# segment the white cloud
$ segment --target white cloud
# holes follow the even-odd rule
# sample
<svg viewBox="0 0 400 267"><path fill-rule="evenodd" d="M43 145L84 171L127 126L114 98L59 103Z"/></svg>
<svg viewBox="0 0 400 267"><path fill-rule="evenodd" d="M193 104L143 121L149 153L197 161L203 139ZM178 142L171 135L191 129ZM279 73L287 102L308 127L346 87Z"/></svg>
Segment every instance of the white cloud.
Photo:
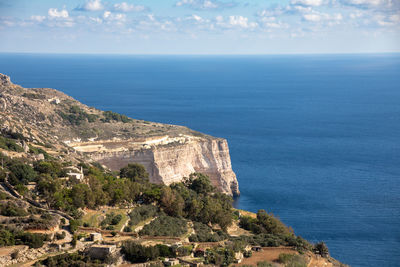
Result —
<svg viewBox="0 0 400 267"><path fill-rule="evenodd" d="M400 15L397 14L393 15L389 15L387 16L383 14L378 14L373 17L374 20L379 26L386 27L394 26L400 24Z"/></svg>
<svg viewBox="0 0 400 267"><path fill-rule="evenodd" d="M100 11L104 9L104 7L100 0L89 0L91 1L87 1L83 6L79 6L74 10L85 11Z"/></svg>
<svg viewBox="0 0 400 267"><path fill-rule="evenodd" d="M43 16L34 15L30 17L31 20L37 22L41 22L45 20L46 18L47 17Z"/></svg>
<svg viewBox="0 0 400 267"><path fill-rule="evenodd" d="M317 22L321 21L322 20L322 16L318 14L306 14L302 16L304 17L303 18L308 21Z"/></svg>
<svg viewBox="0 0 400 267"><path fill-rule="evenodd" d="M115 11L124 12L139 12L148 10L148 8L144 6L140 5L129 4L125 2L120 3L114 4L113 8Z"/></svg>
<svg viewBox="0 0 400 267"><path fill-rule="evenodd" d="M126 21L126 16L125 14L117 13L113 13L110 11L105 11L103 14L103 19L106 21L115 21L121 23Z"/></svg>
<svg viewBox="0 0 400 267"><path fill-rule="evenodd" d="M221 16L217 16L215 19L216 24L221 27L226 28L234 28L234 27L238 28L249 29L256 28L259 24L255 22L250 22L248 18L243 16L235 16L231 15L233 16L228 16L226 20Z"/></svg>
<svg viewBox="0 0 400 267"><path fill-rule="evenodd" d="M177 2L176 2L175 6L180 7L186 7L191 8L197 10L210 10L217 9L230 8L235 6L237 5L233 2L222 2L215 0L181 0Z"/></svg>
<svg viewBox="0 0 400 267"><path fill-rule="evenodd" d="M343 19L343 15L339 13L332 14L322 13L315 11L312 13L304 14L303 17L304 20L312 22L319 22L326 21L330 23L329 25L337 24L341 22Z"/></svg>
<svg viewBox="0 0 400 267"><path fill-rule="evenodd" d="M50 19L55 18L64 18L64 19L69 17L69 15L68 11L64 9L59 11L58 10L57 8L50 8L48 11L48 15Z"/></svg>
<svg viewBox="0 0 400 267"><path fill-rule="evenodd" d="M384 0L347 0L346 2L350 4L357 5L366 5L377 6L385 3L386 2L388 1Z"/></svg>
<svg viewBox="0 0 400 267"><path fill-rule="evenodd" d="M312 6L320 6L324 4L326 2L323 0L292 0L291 3L291 4L295 5Z"/></svg>

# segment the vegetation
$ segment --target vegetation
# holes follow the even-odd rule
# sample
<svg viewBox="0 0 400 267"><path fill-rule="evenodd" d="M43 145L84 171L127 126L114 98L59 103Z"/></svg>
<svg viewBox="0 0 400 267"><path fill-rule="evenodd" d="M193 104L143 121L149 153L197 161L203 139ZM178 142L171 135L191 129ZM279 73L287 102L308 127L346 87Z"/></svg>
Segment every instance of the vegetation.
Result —
<svg viewBox="0 0 400 267"><path fill-rule="evenodd" d="M328 248L324 242L319 242L314 245L314 247L313 251L317 254L321 255L323 257L327 257L329 256L329 252Z"/></svg>
<svg viewBox="0 0 400 267"><path fill-rule="evenodd" d="M22 147L19 145L12 139L6 137L0 136L0 148L4 149L9 151L22 152L24 151Z"/></svg>
<svg viewBox="0 0 400 267"><path fill-rule="evenodd" d="M32 93L24 93L22 96L32 100L39 99L46 99L46 96L42 94Z"/></svg>
<svg viewBox="0 0 400 267"><path fill-rule="evenodd" d="M138 263L145 262L157 259L159 257L160 253L157 247L148 246L148 247L143 246L135 242L131 241L125 241L122 246L121 253L124 255L125 259L133 263Z"/></svg>
<svg viewBox="0 0 400 267"><path fill-rule="evenodd" d="M207 264L213 264L219 266L228 266L231 264L235 261L235 253L232 249L226 248L214 248L209 250L208 250L206 255L205 262Z"/></svg>
<svg viewBox="0 0 400 267"><path fill-rule="evenodd" d="M158 214L158 209L156 206L152 205L141 205L143 206L136 207L134 210L130 212L129 217L130 217L129 226L134 226L140 223L141 222L149 219L152 218Z"/></svg>
<svg viewBox="0 0 400 267"><path fill-rule="evenodd" d="M84 122L87 121L90 123L94 122L97 120L98 116L94 114L89 114L87 113L78 106L74 105L69 108L69 109L67 113L60 111L58 113L63 119L73 125L80 125Z"/></svg>
<svg viewBox="0 0 400 267"><path fill-rule="evenodd" d="M144 167L138 164L130 164L120 170L119 177L97 165L79 164L83 169L88 183L79 183L78 181L61 179L66 173L64 165L54 158L31 163L17 159L12 159L0 154L0 160L3 160L5 169L0 171L0 176L4 177L6 171L10 172L9 181L17 190L29 194L25 186L28 182L36 182L36 189L41 199L45 200L51 208L61 210L68 213L76 219L70 220L69 230L74 233L83 222L80 219L82 215L81 208L95 209L100 206L133 205L141 204L129 213L130 221L124 231L132 231L132 227L156 218L140 230L139 235L181 237L188 232L188 221L193 221L194 233L189 236L191 242L216 242L225 240L225 246L208 250L205 256L205 263L226 266L234 262L235 252L242 251L247 244L265 246L294 246L298 251L311 250L323 256L329 255L325 243L318 243L314 247L300 237L295 236L291 229L287 227L273 215L263 210L258 211L256 218L240 216L232 210L232 198L215 190L207 176L199 173L192 174L181 182L169 186L152 184L148 180L149 176ZM151 247L144 247L133 242L125 242L122 251L126 258L132 262L141 262L179 255L189 255L193 247L170 247L162 245ZM52 223L49 214L26 216L35 212L31 207L27 210L7 200L7 196L1 193L0 198L6 203L0 207L0 214L4 216L24 216L25 223L38 229L48 228ZM1 227L0 232L0 246L7 246L17 244L26 244L32 247L41 247L48 236L27 233L13 228ZM100 224L103 229L113 230L115 235L128 217L114 208L114 212L108 213ZM97 266L95 262L79 254L70 257L63 255L49 259L49 264ZM255 235L232 237L225 232L234 219L239 221L240 227L250 231ZM281 256L282 263L286 266L303 266L300 258L289 256ZM56 239L65 239L65 232L56 235ZM75 233L71 244L75 245L78 237ZM92 226L87 217L84 222L87 226ZM266 263L261 263L257 266L270 266Z"/></svg>
<svg viewBox="0 0 400 267"><path fill-rule="evenodd" d="M187 232L187 224L186 220L181 219L164 215L161 215L154 220L149 224L145 225L139 233L140 235L159 236L170 236L179 237Z"/></svg>
<svg viewBox="0 0 400 267"><path fill-rule="evenodd" d="M279 259L278 261L283 264L284 264L285 267L307 267L307 263L305 259L302 256L294 254L281 254L279 255Z"/></svg>
<svg viewBox="0 0 400 267"><path fill-rule="evenodd" d="M46 151L41 148L32 146L33 145L28 145L29 147L29 153L36 154L34 155L43 154L44 158L47 159L51 159L51 157Z"/></svg>
<svg viewBox="0 0 400 267"><path fill-rule="evenodd" d="M245 229L249 230L255 234L288 234L292 231L288 227L283 224L279 219L275 218L273 214L269 214L264 210L259 210L257 213L257 218L253 218L246 216L242 216L240 220L240 226Z"/></svg>
<svg viewBox="0 0 400 267"><path fill-rule="evenodd" d="M27 216L28 214L25 210L25 209L19 207L15 204L11 202L7 202L6 204L3 203L0 207L0 215L12 217L19 216Z"/></svg>
<svg viewBox="0 0 400 267"><path fill-rule="evenodd" d="M104 110L103 115L105 117L100 120L104 122L109 122L113 121L127 123L133 120L131 119L125 115L120 114L115 112L109 111L105 111Z"/></svg>
<svg viewBox="0 0 400 267"><path fill-rule="evenodd" d="M194 222L194 226L195 234L193 234L189 237L189 241L194 242L216 242L227 239L228 235L222 231L218 231L215 233L213 233L211 228L208 226L202 223L198 222Z"/></svg>
<svg viewBox="0 0 400 267"><path fill-rule="evenodd" d="M149 175L143 165L142 165L135 163L131 163L133 164L128 164L127 166L122 168L120 171L120 177L123 178L127 178L134 182L141 182L141 183L150 181L149 180Z"/></svg>
<svg viewBox="0 0 400 267"><path fill-rule="evenodd" d="M104 229L110 230L114 230L115 226L118 224L119 224L123 217L121 214L115 214L114 212L110 212L112 213L106 214L106 218L100 223L101 228Z"/></svg>
<svg viewBox="0 0 400 267"><path fill-rule="evenodd" d="M48 236L44 234L31 233L3 226L0 226L0 247L5 246L22 245L26 245L30 247L31 248L39 248L43 246L44 242L49 240Z"/></svg>
<svg viewBox="0 0 400 267"><path fill-rule="evenodd" d="M40 261L40 264L49 267L82 267L80 266L89 267L102 267L107 265L103 263L98 260L94 260L89 257L82 254L76 253L66 253L64 254L58 255L51 257L49 257L44 260Z"/></svg>
<svg viewBox="0 0 400 267"><path fill-rule="evenodd" d="M123 243L121 251L124 256L126 260L130 261L132 263L139 263L157 259L160 258L174 258L177 256L186 256L191 254L193 247L191 246L177 247L179 246L170 246L159 244L152 246L144 246L133 241L127 241Z"/></svg>

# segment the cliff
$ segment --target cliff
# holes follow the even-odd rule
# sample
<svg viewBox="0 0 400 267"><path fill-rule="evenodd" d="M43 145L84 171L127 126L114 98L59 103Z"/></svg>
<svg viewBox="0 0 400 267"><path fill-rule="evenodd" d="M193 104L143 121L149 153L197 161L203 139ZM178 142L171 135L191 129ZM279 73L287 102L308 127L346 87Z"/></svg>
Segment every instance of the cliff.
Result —
<svg viewBox="0 0 400 267"><path fill-rule="evenodd" d="M112 170L117 170L129 163L142 163L150 174L150 182L170 184L178 181L194 172L199 172L209 175L213 184L223 192L228 194L239 195L238 182L232 169L228 145L225 139L212 137L181 126L162 124L132 119L116 113L103 111L87 106L64 94L54 89L40 88L26 89L12 83L7 75L0 74L0 120L1 130L9 130L20 133L38 144L44 144L48 147L52 147L54 153L62 157L90 159L100 163Z"/></svg>

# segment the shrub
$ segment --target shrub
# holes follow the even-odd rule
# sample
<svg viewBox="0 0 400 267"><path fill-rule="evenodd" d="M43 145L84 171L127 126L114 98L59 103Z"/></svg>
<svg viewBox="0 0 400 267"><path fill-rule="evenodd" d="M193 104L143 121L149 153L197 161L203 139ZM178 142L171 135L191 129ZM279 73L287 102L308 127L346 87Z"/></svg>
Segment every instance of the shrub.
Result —
<svg viewBox="0 0 400 267"><path fill-rule="evenodd" d="M69 226L71 233L74 233L78 228L81 224L82 223L78 220L70 220L70 224Z"/></svg>
<svg viewBox="0 0 400 267"><path fill-rule="evenodd" d="M314 253L321 255L322 257L326 257L329 256L329 252L328 248L324 242L320 242L314 245L314 250L313 248Z"/></svg>
<svg viewBox="0 0 400 267"><path fill-rule="evenodd" d="M11 179L11 176L17 178L15 179L21 182L21 183L26 184L29 182L33 182L37 175L37 174L31 166L20 162L12 162L8 168L11 173L10 176Z"/></svg>
<svg viewBox="0 0 400 267"><path fill-rule="evenodd" d="M210 263L219 266L228 266L231 264L235 261L235 255L234 251L226 248L213 248L215 249L208 250L207 253L206 258L206 262L204 263L208 264Z"/></svg>
<svg viewBox="0 0 400 267"><path fill-rule="evenodd" d="M123 230L125 232L132 232L132 228L129 226L125 226Z"/></svg>
<svg viewBox="0 0 400 267"><path fill-rule="evenodd" d="M162 215L154 220L149 224L145 225L139 233L140 235L159 236L170 236L179 237L187 232L187 224L186 220L168 216Z"/></svg>
<svg viewBox="0 0 400 267"><path fill-rule="evenodd" d="M285 265L285 267L305 267L307 266L307 262L306 261L302 256L294 254L287 254L283 253L279 255L278 260L281 263Z"/></svg>
<svg viewBox="0 0 400 267"><path fill-rule="evenodd" d="M131 226L137 225L139 223L155 216L158 214L158 209L156 206L150 205L141 205L143 206L136 207L129 215L130 219L129 224Z"/></svg>
<svg viewBox="0 0 400 267"><path fill-rule="evenodd" d="M8 202L7 204L0 206L0 214L4 216L14 217L17 216L25 216L29 214L25 211L25 209L19 207L15 204L11 202Z"/></svg>
<svg viewBox="0 0 400 267"><path fill-rule="evenodd" d="M213 233L210 227L202 223L198 222L194 222L194 226L195 234L192 234L188 239L192 242L217 242L223 240L227 238L227 236L224 232L220 231L216 233Z"/></svg>
<svg viewBox="0 0 400 267"><path fill-rule="evenodd" d="M135 163L131 163L133 164L128 164L128 165L120 169L120 177L123 178L128 178L133 181L136 182L145 182L149 180L149 175L143 165Z"/></svg>
<svg viewBox="0 0 400 267"><path fill-rule="evenodd" d="M39 262L41 266L54 267L67 267L71 266L75 267L79 266L90 267L102 267L107 265L96 260L94 260L87 256L83 254L75 253L65 253L63 254L49 257Z"/></svg>
<svg viewBox="0 0 400 267"><path fill-rule="evenodd" d="M261 262L257 262L257 267L273 267L272 263L271 263L267 261L259 261Z"/></svg>
<svg viewBox="0 0 400 267"><path fill-rule="evenodd" d="M43 246L44 242L44 241L48 241L48 236L44 234L32 233L24 232L22 232L16 235L16 240L19 240L15 243L18 244L22 244L27 245L31 248L39 248Z"/></svg>
<svg viewBox="0 0 400 267"><path fill-rule="evenodd" d="M104 111L103 114L104 118L100 120L103 122L108 122L115 121L120 122L127 123L133 120L130 119L130 118L125 115L122 115L118 113L110 111Z"/></svg>
<svg viewBox="0 0 400 267"><path fill-rule="evenodd" d="M159 252L157 248L155 247L145 247L133 241L127 241L123 243L122 247L121 252L125 257L125 259L133 263L137 263L150 261L155 259L159 256Z"/></svg>
<svg viewBox="0 0 400 267"><path fill-rule="evenodd" d="M15 141L5 137L1 136L0 137L0 148L11 151L19 152L23 152L24 151L22 147L15 142Z"/></svg>
<svg viewBox="0 0 400 267"><path fill-rule="evenodd" d="M66 233L67 232L63 231L60 233L56 233L55 237L56 237L57 240L61 240L65 238L66 237Z"/></svg>

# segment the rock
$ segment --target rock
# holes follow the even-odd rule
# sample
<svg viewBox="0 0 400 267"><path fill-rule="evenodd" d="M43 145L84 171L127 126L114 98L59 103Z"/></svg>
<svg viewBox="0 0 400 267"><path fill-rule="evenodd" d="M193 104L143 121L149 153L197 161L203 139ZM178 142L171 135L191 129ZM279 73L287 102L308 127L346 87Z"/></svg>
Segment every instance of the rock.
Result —
<svg viewBox="0 0 400 267"><path fill-rule="evenodd" d="M186 136L181 138L169 138L171 142L168 142L168 138L159 143L154 143L144 148L138 144L132 146L132 142L120 143L117 147L114 143L112 149L109 143L105 144L95 143L102 147L100 152L95 150L85 154L92 159L106 166L112 170L118 170L130 163L134 162L144 165L150 175L150 181L156 183L163 183L168 185L172 183L181 181L183 177L188 177L191 173L198 172L208 175L214 186L220 189L220 191L231 195L239 195L238 183L235 174L232 170L228 144L226 140L221 138L207 138ZM74 147L79 151L85 151L92 144L87 142L87 146L82 145Z"/></svg>
<svg viewBox="0 0 400 267"><path fill-rule="evenodd" d="M0 86L8 86L12 85L11 81L9 76L5 75L0 73Z"/></svg>

